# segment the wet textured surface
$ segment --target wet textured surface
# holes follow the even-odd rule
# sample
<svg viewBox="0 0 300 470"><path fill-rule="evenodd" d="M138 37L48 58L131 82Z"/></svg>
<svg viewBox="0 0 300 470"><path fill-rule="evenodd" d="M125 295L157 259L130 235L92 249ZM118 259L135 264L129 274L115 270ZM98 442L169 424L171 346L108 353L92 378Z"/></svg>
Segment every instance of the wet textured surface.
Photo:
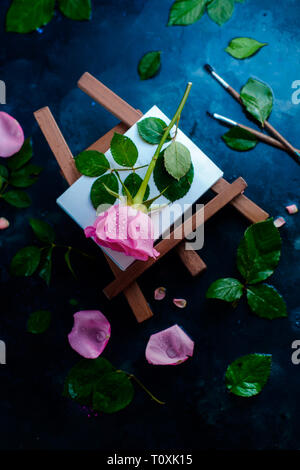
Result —
<svg viewBox="0 0 300 470"><path fill-rule="evenodd" d="M297 0L266 1L247 0L245 4L236 3L234 17L221 28L205 17L191 27L165 27L171 0L94 1L92 22L81 23L69 21L58 14L42 33L24 35L4 34L4 19L9 0L1 0L0 77L7 84L7 104L0 109L14 115L24 127L26 136L34 135L34 161L45 168L38 181L29 191L35 203L27 210L14 210L1 205L1 215L11 220L10 228L0 234L1 262L1 292L0 337L7 344L7 366L0 365L0 448L16 449L266 449L273 448L294 449L299 447L299 403L300 367L291 363L291 343L300 337L299 262L299 215L288 216L284 206L299 201L299 167L285 153L262 144L247 153L238 153L227 148L220 138L226 129L206 116L207 109L248 124L239 106L203 69L204 63L209 62L238 90L251 75L267 82L275 93L275 103L270 122L294 144L300 146L298 130L300 107L292 103L292 82L300 78L299 54L300 50L299 4ZM38 108L49 104L74 154L84 148L112 127L116 120L76 88L76 82L84 71L92 73L136 108L146 111L155 103L170 117L187 81L193 81L192 93L183 114L181 128L224 170L226 179L232 180L241 174L248 182L247 194L274 216L283 215L288 223L282 228L283 254L278 269L271 281L285 297L290 314L289 319L267 321L251 315L244 301L234 310L226 305L206 302L205 293L210 283L217 278L236 275L235 251L247 222L233 210L227 208L206 225L205 244L201 254L208 265L208 271L200 278L191 279L175 254L171 254L141 277L140 284L155 313L154 318L138 326L122 295L108 303L101 291L112 275L99 250L56 205L55 200L67 187L32 114ZM104 354L114 365L133 373L161 399L168 403L164 407L154 403L137 386L135 399L128 408L114 415L89 416L85 409L61 397L64 376L80 357L69 346L67 338L73 323L73 313L81 309L100 309L111 321L112 335ZM74 255L77 282L68 272L59 253L55 257L53 281L48 289L40 279L11 279L8 270L10 258L21 247L34 241L27 221L32 216L45 218L54 225L59 243L76 246L95 256L95 264ZM273 353L273 365L270 380L261 394L253 399L239 399L226 393L223 377L228 363L240 356L252 352ZM178 367L157 367L147 364L144 353L150 335L177 323L195 340L194 357ZM235 36L249 36L270 44L249 60L238 61L223 52L229 41ZM136 71L139 58L148 50L162 50L162 70L154 80L140 81ZM52 324L45 334L36 336L26 333L26 322L31 311L48 308L53 314ZM159 303L153 300L153 291L160 285L167 286L167 297ZM171 302L174 297L188 299L187 309L180 310ZM70 304L69 299L78 299L78 308Z"/></svg>

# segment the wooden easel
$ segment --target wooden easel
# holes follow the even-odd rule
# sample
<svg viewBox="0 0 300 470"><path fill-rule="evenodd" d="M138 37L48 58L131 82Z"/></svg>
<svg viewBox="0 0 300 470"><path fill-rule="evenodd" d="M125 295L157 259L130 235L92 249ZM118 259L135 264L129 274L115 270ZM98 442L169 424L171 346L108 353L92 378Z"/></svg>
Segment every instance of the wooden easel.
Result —
<svg viewBox="0 0 300 470"><path fill-rule="evenodd" d="M155 246L161 255L156 259L150 259L146 262L136 261L124 271L120 270L114 262L104 253L115 278L104 290L105 295L110 299L123 292L138 322L141 322L151 317L153 314L143 294L136 281L140 275L172 249L175 248L178 255L192 276L196 276L206 269L206 264L195 251L185 249L184 233L181 226L172 231L170 238L161 240ZM115 132L123 133L141 118L142 113L132 107L100 82L89 73L85 73L80 79L78 83L79 88L117 117L121 122L89 147L88 150L97 150L104 153L109 149L111 140ZM210 189L217 195L204 206L203 218L205 222L227 204L231 204L252 223L267 219L269 215L252 201L242 194L247 186L246 182L240 177L231 184L222 178ZM56 159L67 182L71 185L81 176L76 168L73 156L49 108L45 107L33 113ZM192 232L197 228L197 218L195 213L190 219Z"/></svg>

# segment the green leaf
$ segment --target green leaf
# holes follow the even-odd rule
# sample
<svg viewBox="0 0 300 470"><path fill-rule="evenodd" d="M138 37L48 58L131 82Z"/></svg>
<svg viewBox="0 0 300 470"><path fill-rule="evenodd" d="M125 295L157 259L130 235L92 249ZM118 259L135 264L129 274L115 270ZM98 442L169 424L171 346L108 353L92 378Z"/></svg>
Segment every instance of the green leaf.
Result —
<svg viewBox="0 0 300 470"><path fill-rule="evenodd" d="M39 268L39 275L46 283L49 286L51 278L52 266L52 258L53 248L51 245L51 247L44 249L42 253L42 256Z"/></svg>
<svg viewBox="0 0 300 470"><path fill-rule="evenodd" d="M168 26L177 25L183 25L183 26L192 24L199 20L204 14L206 5L209 0L175 0L171 7L170 11L169 16Z"/></svg>
<svg viewBox="0 0 300 470"><path fill-rule="evenodd" d="M159 191L160 192L164 191L164 195L169 201L173 202L181 198L187 194L190 188L193 181L194 175L194 169L192 163L187 174L181 178L178 182L171 176L168 173L165 168L164 161L164 156L162 151L157 160L154 170L153 174L155 183Z"/></svg>
<svg viewBox="0 0 300 470"><path fill-rule="evenodd" d="M261 392L261 391L267 382L270 374L271 366L272 356L268 354L248 354L250 355L242 356L229 365L226 371L225 380L227 389L235 395L243 397L250 397L256 395Z"/></svg>
<svg viewBox="0 0 300 470"><path fill-rule="evenodd" d="M65 16L73 20L89 20L91 17L92 8L91 5L91 0L58 0L59 9Z"/></svg>
<svg viewBox="0 0 300 470"><path fill-rule="evenodd" d="M26 208L30 206L31 204L31 199L29 195L25 192L20 190L10 190L12 191L8 191L2 195L2 197L7 203L18 208Z"/></svg>
<svg viewBox="0 0 300 470"><path fill-rule="evenodd" d="M30 164L30 163L18 170L12 172L9 179L9 183L13 186L18 187L25 188L30 186L36 182L38 178L37 177L41 172L42 170L43 169L33 164Z"/></svg>
<svg viewBox="0 0 300 470"><path fill-rule="evenodd" d="M5 181L3 177L0 175L0 191Z"/></svg>
<svg viewBox="0 0 300 470"><path fill-rule="evenodd" d="M49 328L51 321L51 312L49 311L44 310L41 310L31 313L27 322L27 331L34 334L39 334L43 333Z"/></svg>
<svg viewBox="0 0 300 470"><path fill-rule="evenodd" d="M95 177L100 176L106 172L110 168L110 164L104 154L97 151L90 150L92 151L85 151L80 153L75 159L75 163L78 170L81 174L91 177Z"/></svg>
<svg viewBox="0 0 300 470"><path fill-rule="evenodd" d="M263 125L265 120L268 118L272 110L273 104L273 96L272 91L269 86L255 79L250 78L247 82L242 88L240 94L241 99L247 111L259 121Z"/></svg>
<svg viewBox="0 0 300 470"><path fill-rule="evenodd" d="M164 151L164 161L165 167L168 173L174 178L178 181L182 177L187 174L191 166L191 157L190 152L186 146L179 142L173 141Z"/></svg>
<svg viewBox="0 0 300 470"><path fill-rule="evenodd" d="M221 26L222 25L230 19L234 11L234 0L212 0L208 5L207 9L209 17L216 23Z"/></svg>
<svg viewBox="0 0 300 470"><path fill-rule="evenodd" d="M115 133L111 141L111 145L110 149L114 159L119 165L127 167L133 167L137 160L138 156L138 152L137 148L132 140L128 137L121 134Z"/></svg>
<svg viewBox="0 0 300 470"><path fill-rule="evenodd" d="M243 293L243 285L237 279L231 278L222 278L212 283L208 289L206 294L206 298L223 300L224 301L232 303L238 300L242 297Z"/></svg>
<svg viewBox="0 0 300 470"><path fill-rule="evenodd" d="M8 159L7 164L8 168L13 171L20 169L23 166L32 158L33 153L32 140L31 138L26 138L23 144L23 145L19 151L19 152L14 155Z"/></svg>
<svg viewBox="0 0 300 470"><path fill-rule="evenodd" d="M27 33L35 30L49 23L54 14L55 0L36 0L32 1L24 0L13 0L6 17L6 31L22 33Z"/></svg>
<svg viewBox="0 0 300 470"><path fill-rule="evenodd" d="M238 37L231 40L225 51L233 57L237 59L244 59L249 57L255 54L258 50L267 45L267 43L262 43L254 39L246 37Z"/></svg>
<svg viewBox="0 0 300 470"><path fill-rule="evenodd" d="M10 269L11 274L15 276L25 276L27 277L32 275L36 271L38 267L40 262L41 254L40 249L34 246L28 246L23 248L15 254L11 262Z"/></svg>
<svg viewBox="0 0 300 470"><path fill-rule="evenodd" d="M138 191L143 180L142 179L137 173L130 173L127 177L124 182L124 184L128 190L132 198L134 198ZM150 189L148 184L147 187L144 197L144 200L148 199L150 193ZM123 196L124 195L126 195L124 189L122 189Z"/></svg>
<svg viewBox="0 0 300 470"><path fill-rule="evenodd" d="M242 151L246 151L252 149L256 146L258 142L254 135L248 131L235 125L235 127L233 127L221 137L225 141L226 145L234 150Z"/></svg>
<svg viewBox="0 0 300 470"><path fill-rule="evenodd" d="M128 406L132 400L134 395L134 388L128 376L122 371L118 370L107 374L100 378L94 388L93 401L93 410L108 413L114 413Z"/></svg>
<svg viewBox="0 0 300 470"><path fill-rule="evenodd" d="M162 119L153 117L149 117L142 120L137 123L138 131L140 136L147 142L151 144L158 144L160 141L167 127L167 125ZM170 134L167 140L171 139Z"/></svg>
<svg viewBox="0 0 300 470"><path fill-rule="evenodd" d="M274 287L266 284L260 284L255 286L248 286L247 291L247 298L249 306L254 313L259 316L264 318L271 319L279 318L283 317L287 317L287 308L282 296L280 295Z"/></svg>
<svg viewBox="0 0 300 470"><path fill-rule="evenodd" d="M72 248L70 247L69 246L64 256L65 260L66 263L70 271L75 279L77 278L77 277L71 263L70 256L70 255Z"/></svg>
<svg viewBox="0 0 300 470"><path fill-rule="evenodd" d="M95 209L97 209L99 205L104 204L114 204L116 198L107 192L103 184L103 183L113 191L118 193L119 191L118 178L112 173L102 176L95 181L92 186L90 196L92 203Z"/></svg>
<svg viewBox="0 0 300 470"><path fill-rule="evenodd" d="M0 165L0 176L4 179L2 180L7 181L9 176L9 174L8 170L4 165Z"/></svg>
<svg viewBox="0 0 300 470"><path fill-rule="evenodd" d="M45 243L49 243L50 244L54 242L55 238L55 234L54 230L51 225L50 225L44 221L39 219L32 219L32 217L29 221L30 225L32 228L35 234L39 240Z"/></svg>
<svg viewBox="0 0 300 470"><path fill-rule="evenodd" d="M281 250L281 240L278 229L274 226L272 217L271 219L251 225L245 232L244 236L240 243L237 253L237 266L241 274L245 279L247 283L254 284L264 280L273 274L274 270L279 262Z"/></svg>
<svg viewBox="0 0 300 470"><path fill-rule="evenodd" d="M140 60L138 66L138 72L141 80L145 80L154 77L159 71L161 65L161 61L160 58L161 52L159 51L153 51L145 54Z"/></svg>
<svg viewBox="0 0 300 470"><path fill-rule="evenodd" d="M101 356L95 359L83 359L76 364L69 372L65 381L63 395L88 406L92 406L92 396L95 384L102 376L115 370L111 363Z"/></svg>

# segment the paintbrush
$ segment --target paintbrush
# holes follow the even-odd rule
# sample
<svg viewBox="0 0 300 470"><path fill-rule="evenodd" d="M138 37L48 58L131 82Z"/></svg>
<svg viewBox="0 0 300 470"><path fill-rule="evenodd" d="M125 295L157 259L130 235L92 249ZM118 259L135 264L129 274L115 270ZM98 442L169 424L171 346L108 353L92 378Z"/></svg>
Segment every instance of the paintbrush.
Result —
<svg viewBox="0 0 300 470"><path fill-rule="evenodd" d="M247 131L257 138L258 140L270 145L271 145L282 150L286 151L286 147L279 141L269 136L250 127L246 126L231 119L221 115L217 113L211 113L207 110L207 115L217 120L218 121L228 125L229 126L234 127L238 127ZM299 149L298 152L300 152Z"/></svg>
<svg viewBox="0 0 300 470"><path fill-rule="evenodd" d="M266 120L264 123L264 127L270 132L284 145L286 149L290 151L290 153L297 162L300 163L300 154L281 134ZM205 64L204 69L211 75L222 85L231 96L235 99L244 107L244 106L239 93L234 89L221 77L216 73L212 66Z"/></svg>

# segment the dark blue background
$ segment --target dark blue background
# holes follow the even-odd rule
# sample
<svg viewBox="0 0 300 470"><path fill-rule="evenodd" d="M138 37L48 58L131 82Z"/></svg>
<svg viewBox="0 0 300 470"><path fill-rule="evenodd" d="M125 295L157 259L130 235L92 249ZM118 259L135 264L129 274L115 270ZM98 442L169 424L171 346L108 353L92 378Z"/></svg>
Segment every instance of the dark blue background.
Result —
<svg viewBox="0 0 300 470"><path fill-rule="evenodd" d="M14 210L1 204L1 216L6 215L11 223L10 229L0 234L1 258L0 338L7 343L7 366L0 366L0 448L5 449L242 449L297 448L299 444L299 404L300 368L291 364L291 342L300 338L299 269L299 215L287 216L284 206L299 199L299 166L285 153L262 144L250 152L240 153L228 149L220 138L225 129L205 115L208 109L248 123L239 106L202 68L206 61L214 66L238 90L251 75L267 82L274 90L275 102L270 122L297 146L299 106L292 104L292 82L300 78L299 51L300 47L299 6L298 0L272 1L247 0L244 4L236 4L233 18L221 28L206 16L190 27L166 27L171 0L94 0L92 22L73 22L57 14L41 34L18 35L4 33L4 21L9 1L1 0L0 77L7 84L7 105L0 108L14 115L34 141L34 162L45 168L38 182L29 190L34 203L28 210ZM49 104L74 154L86 147L112 127L116 120L77 89L76 82L84 71L89 71L135 107L145 111L155 103L170 117L187 82L193 81L193 89L183 114L181 127L224 170L227 180L242 175L249 184L247 194L273 215L286 215L287 223L281 230L283 241L282 259L272 282L284 296L288 305L289 319L269 321L251 315L243 300L235 311L228 305L207 303L205 293L210 283L218 277L236 275L235 250L248 222L232 209L226 209L206 225L205 246L201 253L209 268L201 278L191 279L175 255L171 254L141 277L140 284L155 313L154 318L138 326L122 295L109 304L101 290L113 276L96 246L85 240L82 231L56 206L55 199L68 187L59 173L58 167L33 117L33 111ZM135 374L168 405L158 406L137 387L135 399L128 408L114 415L91 417L76 404L61 397L63 381L68 370L79 358L66 341L75 310L98 308L112 321L112 336L104 355L117 366ZM54 277L49 289L38 279L12 279L7 269L15 251L34 241L28 223L28 217L44 217L55 226L59 243L74 245L95 255L95 264L76 257L77 282L71 277L59 255L55 258ZM239 356L252 352L273 353L272 375L263 392L253 399L239 399L228 394L224 385L224 373L228 364ZM195 341L195 356L179 367L155 367L147 364L144 352L149 335L176 323L182 325ZM249 36L270 44L253 57L239 62L224 52L229 40L237 36ZM149 50L162 50L162 66L160 74L152 80L140 81L137 72L137 64L141 56ZM52 325L46 334L34 336L25 332L28 314L37 309L50 309L53 314ZM160 285L168 287L168 297L161 303L153 302L153 290ZM185 297L189 304L184 311L172 305L172 297ZM70 297L79 300L78 308L69 305Z"/></svg>

